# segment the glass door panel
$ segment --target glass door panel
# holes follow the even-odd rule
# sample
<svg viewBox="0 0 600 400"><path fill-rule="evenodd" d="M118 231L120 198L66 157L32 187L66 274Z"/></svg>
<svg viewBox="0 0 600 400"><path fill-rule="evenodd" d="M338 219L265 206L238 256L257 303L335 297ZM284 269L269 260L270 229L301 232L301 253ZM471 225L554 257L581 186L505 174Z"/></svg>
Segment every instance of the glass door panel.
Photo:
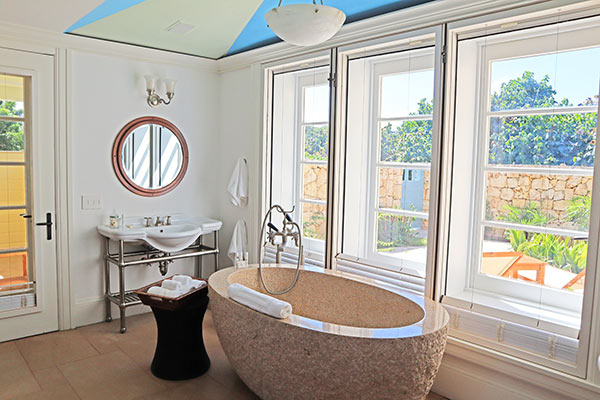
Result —
<svg viewBox="0 0 600 400"><path fill-rule="evenodd" d="M34 277L31 269L28 224L28 211L30 207L28 196L28 174L26 128L27 130L25 85L28 78L14 75L0 74L0 312L18 308L35 306Z"/></svg>

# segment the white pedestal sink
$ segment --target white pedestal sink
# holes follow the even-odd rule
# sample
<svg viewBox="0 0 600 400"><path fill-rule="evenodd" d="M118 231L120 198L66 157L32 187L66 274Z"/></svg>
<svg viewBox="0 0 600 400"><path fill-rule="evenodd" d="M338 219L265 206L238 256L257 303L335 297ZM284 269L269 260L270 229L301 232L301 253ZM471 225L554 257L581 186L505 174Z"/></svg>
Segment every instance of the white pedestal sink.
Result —
<svg viewBox="0 0 600 400"><path fill-rule="evenodd" d="M117 229L104 225L97 226L97 229L100 234L112 240L128 242L143 242L161 251L169 253L180 251L188 247L195 242L198 237L205 234L219 230L223 224L219 221L203 217L188 217L184 215L173 215L171 225L155 226L145 227L143 217L126 217L124 222L123 227Z"/></svg>

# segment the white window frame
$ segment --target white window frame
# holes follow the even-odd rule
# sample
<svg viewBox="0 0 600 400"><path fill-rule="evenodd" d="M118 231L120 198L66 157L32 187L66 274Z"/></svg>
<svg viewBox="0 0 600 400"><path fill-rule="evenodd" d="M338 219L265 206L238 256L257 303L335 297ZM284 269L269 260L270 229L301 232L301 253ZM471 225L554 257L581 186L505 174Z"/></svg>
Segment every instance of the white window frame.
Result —
<svg viewBox="0 0 600 400"><path fill-rule="evenodd" d="M376 218L375 214L378 204L376 185L378 184L377 169L379 165L388 163L379 163L379 130L378 126L379 108L379 89L372 84L368 91L370 95L367 129L371 130L375 129L376 135L370 132L369 150L368 199L367 209L368 247L365 258L343 252L343 240L338 240L334 253L333 268L337 268L338 261L344 263L351 260L357 268L378 269L384 274L390 273L389 269L400 278L404 276L410 279L414 278L426 280L423 287L425 296L434 298L434 279L437 247L438 194L441 133L443 58L444 31L442 26L434 26L340 47L338 59L337 118L336 122L345 133L346 122L348 62L353 59L413 50L433 47L434 66L433 99L434 109L432 117L432 149L430 173L430 201L427 215L428 225L428 239L427 254L424 271L418 271L411 268L391 268L391 262L397 262L397 258L376 254ZM338 187L336 207L343 210L345 172L337 178L341 181ZM339 212L339 219L336 223L336 234L343 239L343 212ZM338 146L342 155L338 160L338 170L344 171L345 143ZM415 165L408 163L413 170ZM405 211L393 210L404 214ZM375 82L373 77L370 82Z"/></svg>
<svg viewBox="0 0 600 400"><path fill-rule="evenodd" d="M546 37L556 35L550 27L548 35L541 36L536 32L534 37L529 36L520 38L520 45L527 44L524 48L516 46L512 42L506 42L488 43L485 49L478 45L478 56L482 83L479 95L479 108L475 112L476 128L475 133L484 133L484 137L477 136L477 160L474 170L477 171L471 202L474 206L473 220L471 222L472 244L470 258L466 292L462 300L468 299L473 296L472 290L481 294L486 293L493 297L513 298L534 310L539 303L540 308L551 312L555 310L569 321L567 325L573 329L578 330L575 316L581 313L582 295L558 289L536 285L520 281L490 276L480 273L484 228L489 227L524 230L530 232L557 234L564 236L581 237L589 233L564 229L523 225L500 221L485 221L485 203L486 194L485 177L488 172L525 172L534 171L538 174L562 174L578 176L592 176L592 169L580 168L564 169L540 166L539 169L513 166L497 166L488 164L490 125L491 118L496 117L522 115L546 115L568 113L598 113L598 106L582 107L559 107L544 109L535 109L491 111L491 68L492 62L505 59L538 55L556 51L556 46L550 46ZM568 51L583 47L575 39L567 44L561 39L561 51ZM590 234L589 241L597 240ZM551 318L558 324L559 318ZM580 33L579 38L585 38L584 34Z"/></svg>
<svg viewBox="0 0 600 400"><path fill-rule="evenodd" d="M372 72L371 87L369 102L372 104L371 111L370 125L371 151L369 155L370 178L368 184L368 202L367 221L368 233L366 242L367 248L367 258L383 265L396 263L398 258L377 251L378 214L383 213L409 217L415 217L419 219L429 219L429 212L385 208L379 207L379 168L393 168L406 170L414 170L431 171L431 163L418 163L381 161L381 123L403 121L420 121L424 120L433 121L433 114L423 115L411 115L388 117L381 117L382 81L384 77L414 72L429 70L425 65L418 65L419 61L415 59L428 56L419 53L420 48L400 50L396 53L398 57L392 60L370 61L370 68ZM413 275L425 277L426 261L422 268L415 265ZM400 69L392 64L415 57L405 67ZM430 46L425 47L423 53L431 51L435 53L435 46L433 42ZM409 56L407 52L418 53ZM418 63L413 69L412 62ZM432 81L432 89L436 83ZM410 265L407 269L412 269Z"/></svg>
<svg viewBox="0 0 600 400"><path fill-rule="evenodd" d="M327 200L309 199L304 197L304 179L303 167L306 165L315 165L328 167L328 160L307 160L305 157L305 128L309 126L329 126L329 121L323 121L309 122L305 121L305 109L304 111L306 89L317 86L328 85L328 70L319 71L323 67L316 67L317 71L308 71L304 74L296 75L296 100L297 108L295 126L295 142L296 148L295 153L297 158L294 178L296 190L295 197L296 210L295 212L298 223L302 230L304 229L303 210L305 204L314 204L324 206L326 212ZM307 237L303 235L303 243L305 251L325 256L325 240Z"/></svg>
<svg viewBox="0 0 600 400"><path fill-rule="evenodd" d="M570 12L564 11L557 17L556 10L530 15L516 16L512 13L487 16L448 24L448 51L449 57L446 83L444 119L444 130L449 133L444 139L443 156L445 160L441 178L443 195L439 200L443 205L443 215L439 215L441 235L449 235L449 226L452 171L452 157L454 144L455 124L454 110L456 102L457 52L459 38L466 39L479 36L553 24L597 15L597 11L575 9ZM500 340L454 329L459 324L457 318L451 325L450 334L455 337L498 350L546 366L581 377L585 377L586 369L594 362L587 356L590 345L592 307L598 257L598 235L600 231L598 221L600 214L600 202L593 202L590 219L588 260L580 328L577 332L576 364L568 364L507 345ZM545 331L549 341L553 336L552 331L562 334L570 329L550 323L521 314L501 311L492 304L468 302L446 294L447 281L455 272L449 271L448 249L449 243L448 239L442 239L438 244L438 253L440 257L440 268L439 279L436 283L440 288L440 299L442 303L458 309L466 310L471 324L483 326L485 319L497 320L498 327L515 323L533 327L541 336ZM592 194L594 198L600 195L600 184L595 180ZM600 176L600 162L594 164L594 176ZM596 147L596 160L600 160L600 146ZM507 298L497 298L499 303L505 302ZM452 318L460 316L451 314Z"/></svg>

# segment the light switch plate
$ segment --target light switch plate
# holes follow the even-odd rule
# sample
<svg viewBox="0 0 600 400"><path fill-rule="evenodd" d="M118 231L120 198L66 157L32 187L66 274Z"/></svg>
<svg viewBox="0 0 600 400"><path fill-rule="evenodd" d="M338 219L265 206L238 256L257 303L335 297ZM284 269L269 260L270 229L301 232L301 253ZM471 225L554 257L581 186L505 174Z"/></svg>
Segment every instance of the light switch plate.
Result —
<svg viewBox="0 0 600 400"><path fill-rule="evenodd" d="M99 194L94 194L90 195L82 195L81 198L81 206L82 210L91 210L100 209L102 208L101 199Z"/></svg>

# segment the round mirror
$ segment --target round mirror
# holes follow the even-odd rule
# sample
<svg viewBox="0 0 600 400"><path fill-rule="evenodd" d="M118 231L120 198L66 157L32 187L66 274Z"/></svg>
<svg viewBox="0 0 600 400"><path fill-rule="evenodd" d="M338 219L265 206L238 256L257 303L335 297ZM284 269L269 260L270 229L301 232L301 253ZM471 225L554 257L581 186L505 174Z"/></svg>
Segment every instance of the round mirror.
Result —
<svg viewBox="0 0 600 400"><path fill-rule="evenodd" d="M117 177L126 188L137 194L150 197L162 195L172 190L179 184L186 172L188 163L188 148L183 136L177 127L167 120L157 117L140 117L130 122L121 129L113 145L112 160Z"/></svg>

